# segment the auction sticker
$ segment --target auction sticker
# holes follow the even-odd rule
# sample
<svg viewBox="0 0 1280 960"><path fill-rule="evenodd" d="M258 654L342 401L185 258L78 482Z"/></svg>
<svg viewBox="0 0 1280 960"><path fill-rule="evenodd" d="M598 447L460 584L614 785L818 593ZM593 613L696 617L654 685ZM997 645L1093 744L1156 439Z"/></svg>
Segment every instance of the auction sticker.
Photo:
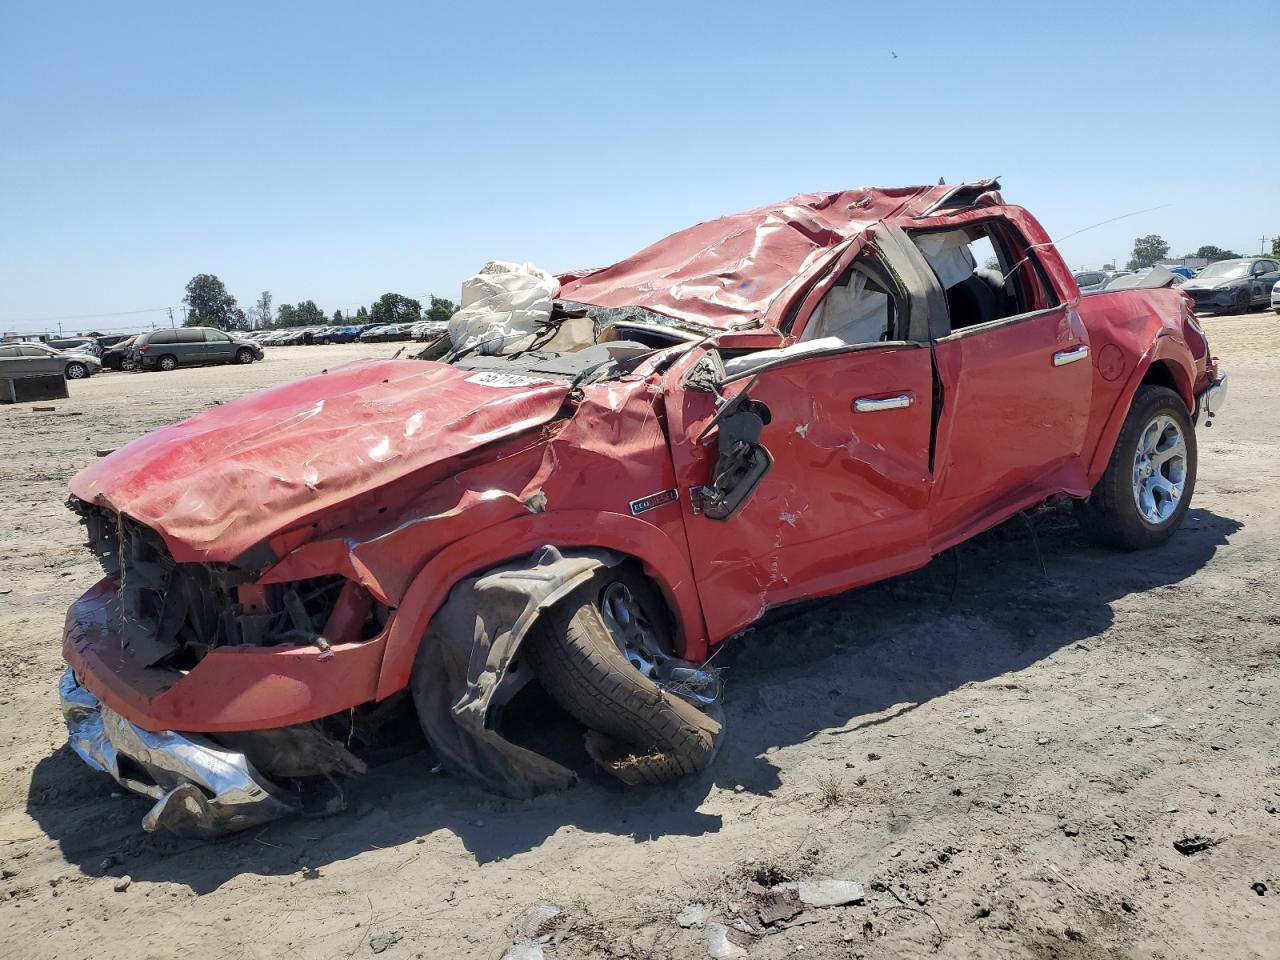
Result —
<svg viewBox="0 0 1280 960"><path fill-rule="evenodd" d="M478 372L467 378L466 382L501 388L508 388L534 386L551 382L544 379L515 374L511 374L491 371Z"/></svg>

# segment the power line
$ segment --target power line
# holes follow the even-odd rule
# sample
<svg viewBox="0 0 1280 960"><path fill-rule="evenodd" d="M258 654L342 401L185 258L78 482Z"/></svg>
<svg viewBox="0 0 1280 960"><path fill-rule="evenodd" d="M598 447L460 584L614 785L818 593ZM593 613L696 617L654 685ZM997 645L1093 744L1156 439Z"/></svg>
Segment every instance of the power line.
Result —
<svg viewBox="0 0 1280 960"><path fill-rule="evenodd" d="M110 317L126 316L165 311L172 308L166 307L126 311L80 315L72 315L38 318L21 318L0 320L0 325L9 324L32 323L54 323L62 321L92 319Z"/></svg>

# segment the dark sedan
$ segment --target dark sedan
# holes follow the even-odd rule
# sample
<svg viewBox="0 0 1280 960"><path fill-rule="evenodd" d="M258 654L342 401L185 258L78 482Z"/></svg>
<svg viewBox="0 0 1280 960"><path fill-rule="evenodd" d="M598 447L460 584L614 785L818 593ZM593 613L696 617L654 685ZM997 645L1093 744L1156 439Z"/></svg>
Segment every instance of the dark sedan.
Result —
<svg viewBox="0 0 1280 960"><path fill-rule="evenodd" d="M1271 288L1280 278L1280 262L1270 258L1241 258L1220 261L1207 265L1192 279L1186 282L1181 289L1194 297L1196 311L1243 312L1268 305Z"/></svg>

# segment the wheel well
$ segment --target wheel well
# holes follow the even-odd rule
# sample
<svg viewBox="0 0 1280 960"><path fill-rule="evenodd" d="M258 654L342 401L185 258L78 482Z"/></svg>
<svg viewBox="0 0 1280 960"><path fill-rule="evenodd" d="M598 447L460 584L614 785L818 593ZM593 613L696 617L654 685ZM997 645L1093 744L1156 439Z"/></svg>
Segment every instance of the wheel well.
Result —
<svg viewBox="0 0 1280 960"><path fill-rule="evenodd" d="M1186 402L1187 392L1180 382L1176 366L1169 361L1157 360L1152 363L1144 374L1141 383L1150 384L1166 387L1174 392Z"/></svg>

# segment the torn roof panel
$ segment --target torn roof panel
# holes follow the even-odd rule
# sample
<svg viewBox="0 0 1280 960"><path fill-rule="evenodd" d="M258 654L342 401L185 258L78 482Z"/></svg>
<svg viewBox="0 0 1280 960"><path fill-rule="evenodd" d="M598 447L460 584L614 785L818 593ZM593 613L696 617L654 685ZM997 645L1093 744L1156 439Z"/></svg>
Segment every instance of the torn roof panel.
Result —
<svg viewBox="0 0 1280 960"><path fill-rule="evenodd" d="M562 299L604 307L641 307L678 320L728 330L755 318L765 317L786 288L830 251L881 219L919 213L957 188L951 185L892 188L862 188L837 192L810 193L696 225L676 233L609 267L560 275Z"/></svg>

